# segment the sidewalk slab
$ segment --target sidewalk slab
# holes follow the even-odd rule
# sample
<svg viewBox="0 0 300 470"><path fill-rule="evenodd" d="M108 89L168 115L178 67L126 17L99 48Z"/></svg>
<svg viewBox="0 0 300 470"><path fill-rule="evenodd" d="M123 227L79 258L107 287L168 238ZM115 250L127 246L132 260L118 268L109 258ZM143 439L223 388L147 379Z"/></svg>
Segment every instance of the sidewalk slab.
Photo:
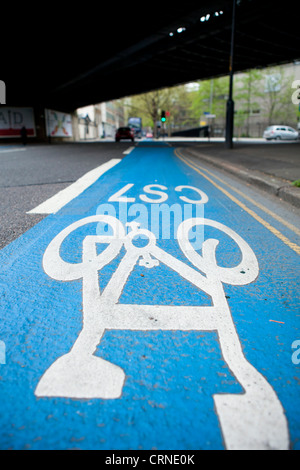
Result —
<svg viewBox="0 0 300 470"><path fill-rule="evenodd" d="M300 188L292 185L292 181L297 179L297 169L294 170L288 169L290 180L277 176L282 173L282 169L285 165L289 166L291 162L285 162L283 157L280 161L277 155L273 160L270 153L261 166L267 167L268 173L251 168L249 168L249 153L243 154L239 148L230 152L227 148L223 153L219 146L215 152L213 147L208 148L204 148L196 147L184 147L185 153L204 161L233 175L244 181L280 198L296 207L300 207ZM257 158L256 149L253 145L253 163ZM276 165L273 164L276 158ZM299 154L299 163L300 161L300 152ZM214 153L219 156L212 155ZM269 152L272 152L272 147Z"/></svg>

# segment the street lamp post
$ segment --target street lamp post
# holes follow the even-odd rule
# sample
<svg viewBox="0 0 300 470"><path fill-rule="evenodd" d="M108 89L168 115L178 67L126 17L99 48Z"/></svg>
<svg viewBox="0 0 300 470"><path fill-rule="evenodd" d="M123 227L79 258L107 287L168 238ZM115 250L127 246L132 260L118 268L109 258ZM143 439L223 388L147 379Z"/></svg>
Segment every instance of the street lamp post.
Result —
<svg viewBox="0 0 300 470"><path fill-rule="evenodd" d="M226 148L233 148L233 139L234 117L234 112L233 89L233 62L234 54L235 32L236 10L236 0L233 0L232 21L231 42L231 46L229 68L229 75L230 79L229 88L229 97L227 102L226 119Z"/></svg>

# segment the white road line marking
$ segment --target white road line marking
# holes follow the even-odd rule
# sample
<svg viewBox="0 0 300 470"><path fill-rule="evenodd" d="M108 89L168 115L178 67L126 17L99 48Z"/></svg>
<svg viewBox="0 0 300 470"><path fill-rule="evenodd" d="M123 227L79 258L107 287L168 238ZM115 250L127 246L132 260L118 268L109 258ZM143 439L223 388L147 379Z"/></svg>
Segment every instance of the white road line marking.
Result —
<svg viewBox="0 0 300 470"><path fill-rule="evenodd" d="M27 149L25 148L14 148L10 149L0 149L0 153L7 153L11 152L24 151Z"/></svg>
<svg viewBox="0 0 300 470"><path fill-rule="evenodd" d="M26 213L31 214L51 214L55 213L72 200L79 195L86 189L90 186L101 176L107 171L117 164L122 160L118 159L111 159L111 160L96 168L87 173L80 178L75 182L63 190L59 192L35 208Z"/></svg>
<svg viewBox="0 0 300 470"><path fill-rule="evenodd" d="M132 147L130 147L122 153L125 155L127 155L132 152L135 148L133 145Z"/></svg>

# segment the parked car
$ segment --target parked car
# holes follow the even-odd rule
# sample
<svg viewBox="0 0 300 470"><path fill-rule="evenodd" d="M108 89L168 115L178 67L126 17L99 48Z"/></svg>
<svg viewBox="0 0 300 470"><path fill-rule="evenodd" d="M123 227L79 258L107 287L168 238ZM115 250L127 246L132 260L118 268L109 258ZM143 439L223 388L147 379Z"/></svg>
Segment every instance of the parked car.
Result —
<svg viewBox="0 0 300 470"><path fill-rule="evenodd" d="M120 142L118 141L125 139L130 139L133 143L134 141L134 134L133 130L129 127L120 127L116 132L115 138L116 142Z"/></svg>
<svg viewBox="0 0 300 470"><path fill-rule="evenodd" d="M269 126L264 132L263 137L268 140L276 139L277 140L295 140L299 138L299 132L294 129L288 126L274 125L273 126Z"/></svg>

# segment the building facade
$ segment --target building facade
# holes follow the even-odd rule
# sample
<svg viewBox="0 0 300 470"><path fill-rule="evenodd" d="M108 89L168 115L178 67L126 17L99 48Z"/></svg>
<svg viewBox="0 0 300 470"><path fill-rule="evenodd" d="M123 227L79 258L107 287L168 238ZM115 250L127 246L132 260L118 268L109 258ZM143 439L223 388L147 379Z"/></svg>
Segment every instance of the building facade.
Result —
<svg viewBox="0 0 300 470"><path fill-rule="evenodd" d="M106 138L114 138L117 128L125 125L124 122L124 108L120 102L116 100L111 102L101 103L84 107L77 110L78 122L79 140L94 140Z"/></svg>

